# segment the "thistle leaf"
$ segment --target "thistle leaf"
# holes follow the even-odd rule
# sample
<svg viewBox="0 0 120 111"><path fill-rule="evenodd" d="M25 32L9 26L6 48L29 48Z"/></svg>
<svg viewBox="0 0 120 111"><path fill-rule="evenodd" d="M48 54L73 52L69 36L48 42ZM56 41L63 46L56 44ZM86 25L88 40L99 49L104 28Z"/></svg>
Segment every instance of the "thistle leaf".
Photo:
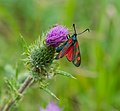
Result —
<svg viewBox="0 0 120 111"><path fill-rule="evenodd" d="M60 70L56 70L56 74L58 74L66 76L71 78L76 79L73 75L67 72Z"/></svg>
<svg viewBox="0 0 120 111"><path fill-rule="evenodd" d="M43 90L52 96L57 100L59 100L59 98L52 92L47 88L48 84L45 83L45 84L41 82L40 81L40 85L39 88Z"/></svg>

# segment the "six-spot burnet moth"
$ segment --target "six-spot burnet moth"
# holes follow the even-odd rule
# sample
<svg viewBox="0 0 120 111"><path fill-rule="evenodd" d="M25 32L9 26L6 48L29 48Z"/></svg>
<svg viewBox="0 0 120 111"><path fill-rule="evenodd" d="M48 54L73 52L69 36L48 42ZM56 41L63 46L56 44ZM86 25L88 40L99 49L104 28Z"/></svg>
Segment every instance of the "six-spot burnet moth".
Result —
<svg viewBox="0 0 120 111"><path fill-rule="evenodd" d="M76 32L75 24L73 24L74 32L74 33L71 37L70 35L66 38L68 38L67 42L66 40L65 43L62 43L64 44L56 48L56 52L58 53L56 57L55 58L55 59L59 59L65 56L66 56L66 57L68 60L69 61L71 62L71 60L73 64L77 67L79 67L81 63L81 58L79 46L77 39L77 35L81 34L87 31L89 31L89 29L86 29L82 32L78 34Z"/></svg>

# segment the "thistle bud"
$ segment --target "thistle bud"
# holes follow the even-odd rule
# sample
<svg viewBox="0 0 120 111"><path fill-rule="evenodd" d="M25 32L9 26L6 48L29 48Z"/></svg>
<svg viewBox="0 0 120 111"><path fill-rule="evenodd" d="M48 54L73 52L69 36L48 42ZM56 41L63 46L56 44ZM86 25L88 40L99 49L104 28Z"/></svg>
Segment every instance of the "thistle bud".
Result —
<svg viewBox="0 0 120 111"><path fill-rule="evenodd" d="M49 73L50 66L52 63L54 59L55 49L57 47L61 44L59 43L65 42L63 41L67 40L68 30L63 26L58 25L50 29L46 35L45 43L43 45L43 41L37 41L37 43L36 43L30 47L29 46L28 55L28 59L27 64L29 64L30 68L30 70L33 70L31 71L37 73L37 76L38 74L40 78L45 78L50 75L49 74L48 71Z"/></svg>

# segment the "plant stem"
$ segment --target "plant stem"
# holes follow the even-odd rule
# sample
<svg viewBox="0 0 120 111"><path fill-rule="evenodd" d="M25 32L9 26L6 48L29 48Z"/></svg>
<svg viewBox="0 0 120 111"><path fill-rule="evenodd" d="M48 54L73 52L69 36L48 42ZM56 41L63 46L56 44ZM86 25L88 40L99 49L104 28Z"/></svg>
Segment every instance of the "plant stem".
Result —
<svg viewBox="0 0 120 111"><path fill-rule="evenodd" d="M17 97L16 97L12 99L7 103L3 109L3 110L0 111L10 111L11 107L19 100L21 99L21 98L20 94L21 96L25 91L34 81L33 77L31 75L29 76L28 76L21 86L18 90L18 93Z"/></svg>

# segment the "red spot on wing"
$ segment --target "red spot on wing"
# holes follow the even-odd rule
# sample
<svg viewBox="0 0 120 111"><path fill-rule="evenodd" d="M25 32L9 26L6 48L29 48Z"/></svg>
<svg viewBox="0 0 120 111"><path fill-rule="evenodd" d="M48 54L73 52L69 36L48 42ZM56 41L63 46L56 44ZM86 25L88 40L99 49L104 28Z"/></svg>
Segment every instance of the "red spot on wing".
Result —
<svg viewBox="0 0 120 111"><path fill-rule="evenodd" d="M72 38L68 40L68 44L69 42L71 45L72 41Z"/></svg>
<svg viewBox="0 0 120 111"><path fill-rule="evenodd" d="M79 57L75 59L74 64L74 65L78 67L80 64L80 57Z"/></svg>
<svg viewBox="0 0 120 111"><path fill-rule="evenodd" d="M77 60L76 61L75 59L74 64L77 64Z"/></svg>
<svg viewBox="0 0 120 111"><path fill-rule="evenodd" d="M80 59L80 57L78 57L77 60L78 62Z"/></svg>
<svg viewBox="0 0 120 111"><path fill-rule="evenodd" d="M75 53L76 57L80 52L80 50L79 50Z"/></svg>
<svg viewBox="0 0 120 111"><path fill-rule="evenodd" d="M62 52L60 52L58 57L59 59L62 55Z"/></svg>
<svg viewBox="0 0 120 111"><path fill-rule="evenodd" d="M67 56L66 56L69 61L72 61L73 55L73 47L72 45L69 49L69 50L67 54Z"/></svg>
<svg viewBox="0 0 120 111"><path fill-rule="evenodd" d="M79 46L78 42L76 42L76 48L80 47Z"/></svg>

